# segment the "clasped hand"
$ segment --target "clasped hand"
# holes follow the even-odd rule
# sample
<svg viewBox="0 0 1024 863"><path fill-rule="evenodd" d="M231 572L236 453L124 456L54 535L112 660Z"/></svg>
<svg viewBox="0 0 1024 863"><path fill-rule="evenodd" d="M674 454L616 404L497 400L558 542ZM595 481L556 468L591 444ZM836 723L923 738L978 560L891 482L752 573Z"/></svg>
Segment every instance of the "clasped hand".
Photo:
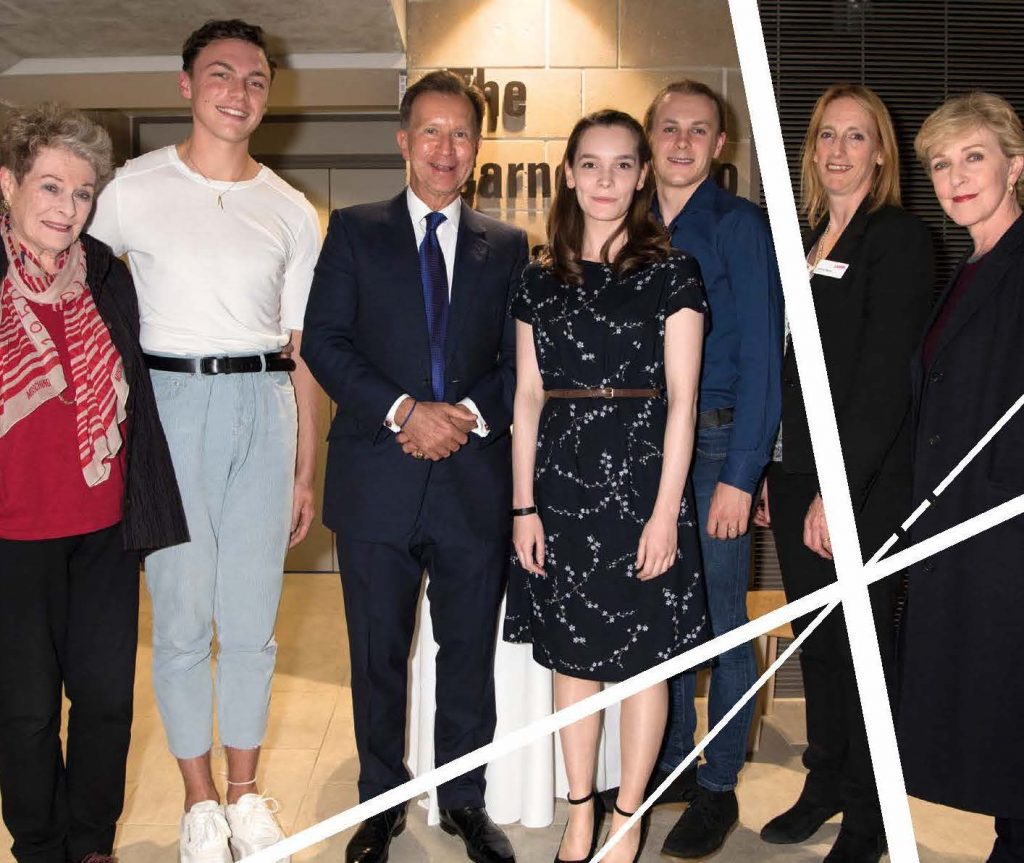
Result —
<svg viewBox="0 0 1024 863"><path fill-rule="evenodd" d="M415 402L408 397L399 406L395 414L400 419L408 417L402 430L396 436L396 440L405 453L435 461L448 457L468 442L468 433L477 426L477 416L464 405L441 402ZM414 404L415 408L409 417Z"/></svg>

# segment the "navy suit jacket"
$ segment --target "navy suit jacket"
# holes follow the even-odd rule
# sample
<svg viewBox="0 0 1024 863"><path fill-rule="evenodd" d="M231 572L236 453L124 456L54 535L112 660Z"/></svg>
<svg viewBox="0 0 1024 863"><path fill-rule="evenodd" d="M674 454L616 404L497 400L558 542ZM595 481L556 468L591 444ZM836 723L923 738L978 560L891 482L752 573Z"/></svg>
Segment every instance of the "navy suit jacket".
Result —
<svg viewBox="0 0 1024 863"><path fill-rule="evenodd" d="M333 211L314 277L304 323L302 353L316 379L338 406L330 431L323 514L324 523L342 537L367 542L399 541L409 537L426 499L452 528L499 540L508 533L511 486L509 430L515 379L515 330L508 309L510 293L527 261L525 232L462 205L446 337L445 402L471 397L491 430L485 439L470 433L468 444L442 462L419 461L404 453L383 423L391 404L404 392L421 401L432 401L428 333L415 236L404 191L391 200Z"/></svg>

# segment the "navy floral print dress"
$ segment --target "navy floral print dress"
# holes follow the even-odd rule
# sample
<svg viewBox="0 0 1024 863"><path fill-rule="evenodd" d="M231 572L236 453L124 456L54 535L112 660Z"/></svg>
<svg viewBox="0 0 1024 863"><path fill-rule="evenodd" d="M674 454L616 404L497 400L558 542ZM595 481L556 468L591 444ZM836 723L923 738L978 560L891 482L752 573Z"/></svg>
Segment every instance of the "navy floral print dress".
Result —
<svg viewBox="0 0 1024 863"><path fill-rule="evenodd" d="M506 609L505 640L532 643L536 662L572 677L605 681L621 681L701 643L709 637L695 510L689 480L679 512L677 561L665 574L644 582L635 577L635 559L641 533L654 508L660 478L667 405L664 395L653 398L547 399L540 418L533 491L545 532L545 576L529 574L513 561ZM512 300L512 315L531 325L544 389L615 388L665 389L664 342L665 318L684 308L707 313L703 287L695 259L675 251L669 259L617 278L609 266L583 261L584 281L580 286L559 285L550 269L531 263Z"/></svg>

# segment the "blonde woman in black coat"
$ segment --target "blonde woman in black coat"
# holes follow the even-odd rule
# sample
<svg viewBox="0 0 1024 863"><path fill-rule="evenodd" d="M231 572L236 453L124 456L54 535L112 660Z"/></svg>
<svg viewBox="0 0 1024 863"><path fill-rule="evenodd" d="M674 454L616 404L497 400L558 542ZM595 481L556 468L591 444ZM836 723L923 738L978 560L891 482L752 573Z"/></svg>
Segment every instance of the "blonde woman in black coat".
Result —
<svg viewBox="0 0 1024 863"><path fill-rule="evenodd" d="M977 92L950 99L926 120L915 141L917 153L933 181L936 194L948 217L969 232L975 248L954 274L936 308L914 364L914 505L934 496L933 503L911 528L911 541L919 541L1024 493L1024 412L1017 414L937 497L933 491L1024 391L1024 219L1021 207L1024 128L1010 105L998 96ZM901 685L896 722L908 793L937 803L994 816L997 836L989 863L1024 861L1024 626L1024 519L1018 517L951 547L911 567L906 618L901 645Z"/></svg>
<svg viewBox="0 0 1024 863"><path fill-rule="evenodd" d="M931 241L924 223L900 207L898 156L890 115L877 95L863 86L842 84L829 88L817 101L805 139L802 163L803 199L811 231L805 243L815 309L862 552L870 557L906 515L910 501L910 388L906 370L928 311L933 287ZM830 863L877 863L887 847L843 615L836 610L805 640L801 654L809 744L802 759L808 772L802 793L794 805L761 828L764 841L781 844L803 842L838 811L843 815L841 830L826 859ZM771 465L767 481L770 517L787 598L792 601L835 581L836 573L792 344L783 365L782 460ZM895 577L872 584L870 596L883 663L891 666ZM803 617L792 624L798 634L810 621Z"/></svg>

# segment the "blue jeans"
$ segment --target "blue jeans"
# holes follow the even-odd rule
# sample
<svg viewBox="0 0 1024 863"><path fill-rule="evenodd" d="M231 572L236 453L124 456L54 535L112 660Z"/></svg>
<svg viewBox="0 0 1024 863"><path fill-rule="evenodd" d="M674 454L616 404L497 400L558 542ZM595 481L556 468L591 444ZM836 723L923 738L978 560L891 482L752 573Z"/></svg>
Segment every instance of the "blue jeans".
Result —
<svg viewBox="0 0 1024 863"><path fill-rule="evenodd" d="M287 372L210 375L150 371L161 421L165 430L186 513L191 541L152 553L144 562L153 611L153 686L171 752L178 758L193 758L211 750L213 697L211 656L215 623L219 647L216 687L220 741L226 746L243 749L259 747L264 734L276 653L274 628L283 580L283 566L289 534L296 449L296 403Z"/></svg>
<svg viewBox="0 0 1024 863"><path fill-rule="evenodd" d="M728 448L733 426L726 426L698 431L692 473L697 509L709 615L713 635L717 637L747 622L746 600L750 561L750 533L734 539L721 540L707 536L706 528L710 503ZM747 741L755 704L752 698L704 751L705 763L698 768L698 783L710 791L720 792L734 788L746 756ZM708 712L709 729L714 727L756 680L756 665L752 643L747 643L719 655L711 673ZM687 672L669 680L670 707L668 724L658 766L665 771L673 770L692 750L697 720L694 704L696 673Z"/></svg>

